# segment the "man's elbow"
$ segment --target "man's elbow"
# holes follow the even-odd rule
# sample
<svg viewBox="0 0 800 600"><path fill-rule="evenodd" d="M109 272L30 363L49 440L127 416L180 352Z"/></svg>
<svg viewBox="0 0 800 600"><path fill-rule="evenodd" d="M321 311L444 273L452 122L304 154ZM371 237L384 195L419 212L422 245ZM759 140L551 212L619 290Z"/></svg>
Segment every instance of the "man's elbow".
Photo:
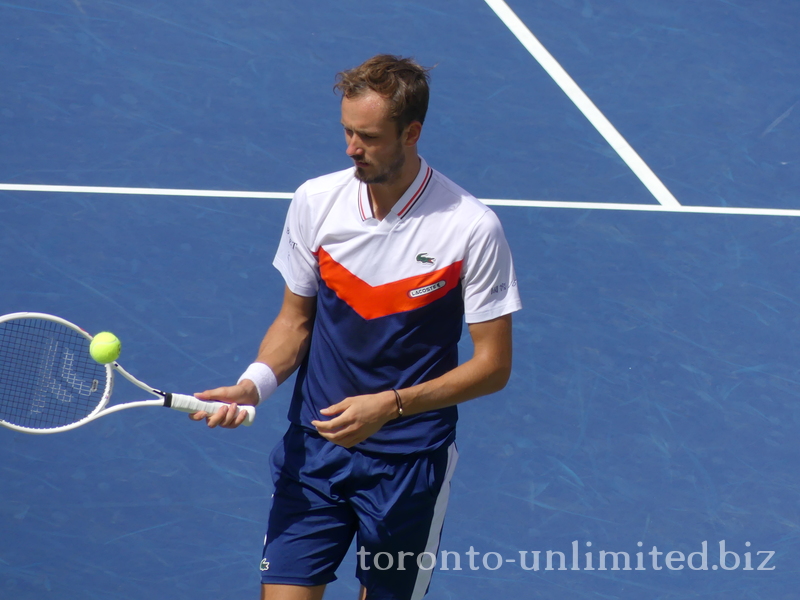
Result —
<svg viewBox="0 0 800 600"><path fill-rule="evenodd" d="M507 363L500 363L496 364L486 379L488 389L490 390L486 393L495 393L500 391L505 388L510 378L511 370L511 364L510 361Z"/></svg>

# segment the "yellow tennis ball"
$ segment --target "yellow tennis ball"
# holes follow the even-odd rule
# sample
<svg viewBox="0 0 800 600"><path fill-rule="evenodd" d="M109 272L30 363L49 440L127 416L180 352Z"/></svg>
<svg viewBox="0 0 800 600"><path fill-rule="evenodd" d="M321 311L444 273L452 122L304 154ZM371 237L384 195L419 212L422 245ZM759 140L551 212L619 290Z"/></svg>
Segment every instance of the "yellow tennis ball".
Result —
<svg viewBox="0 0 800 600"><path fill-rule="evenodd" d="M113 333L107 332L101 332L94 336L90 345L90 353L93 359L101 364L105 364L113 362L119 358L121 351L121 342Z"/></svg>

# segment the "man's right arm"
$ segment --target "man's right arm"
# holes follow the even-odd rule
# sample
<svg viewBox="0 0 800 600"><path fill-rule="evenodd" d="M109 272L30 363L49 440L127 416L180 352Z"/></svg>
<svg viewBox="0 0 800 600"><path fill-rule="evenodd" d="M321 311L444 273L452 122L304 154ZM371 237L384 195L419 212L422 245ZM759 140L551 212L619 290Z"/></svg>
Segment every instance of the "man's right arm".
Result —
<svg viewBox="0 0 800 600"><path fill-rule="evenodd" d="M295 294L286 287L282 306L279 313L263 338L256 361L267 365L273 372L278 384L289 378L302 362L308 350L315 315L316 297L306 297ZM234 405L245 404L254 405L258 403L258 392L254 383L248 379L244 379L234 386L222 387L195 394L198 399L222 401ZM194 420L208 419L208 426L237 427L245 417L243 413L236 417L235 405L229 410L221 410L209 417L204 411L189 415Z"/></svg>

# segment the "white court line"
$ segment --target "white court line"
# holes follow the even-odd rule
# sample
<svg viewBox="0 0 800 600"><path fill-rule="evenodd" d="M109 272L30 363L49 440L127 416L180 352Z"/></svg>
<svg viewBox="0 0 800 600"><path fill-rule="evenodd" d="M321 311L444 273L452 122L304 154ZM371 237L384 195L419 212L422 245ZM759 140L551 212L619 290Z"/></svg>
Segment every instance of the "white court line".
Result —
<svg viewBox="0 0 800 600"><path fill-rule="evenodd" d="M179 189L145 188L110 187L82 186L54 185L1 184L0 184L0 191L60 192L65 193L111 194L122 195L180 196L191 197L247 198L268 199L291 199L294 195L290 193L256 192L213 190Z"/></svg>
<svg viewBox="0 0 800 600"><path fill-rule="evenodd" d="M484 204L495 206L595 210L703 214L800 217L800 210L787 209L751 208L676 205L668 206L657 204L639 204L529 200L491 199L480 199ZM124 195L172 196L195 197L277 199L288 200L293 197L293 193L213 190L110 187L50 185L0 184L0 191L77 193Z"/></svg>
<svg viewBox="0 0 800 600"><path fill-rule="evenodd" d="M560 201L512 200L496 199L480 199L485 205L496 206L525 207L567 209L604 210L697 214L738 215L790 217L800 217L800 210L791 209L751 208L677 205L673 206L666 206L658 204L647 205L639 204L575 202Z"/></svg>
<svg viewBox="0 0 800 600"><path fill-rule="evenodd" d="M484 0L489 6L551 77L555 82L618 154L658 201L662 205L672 207L681 206L678 201L643 160L594 104L550 53L539 41L522 21L503 0Z"/></svg>

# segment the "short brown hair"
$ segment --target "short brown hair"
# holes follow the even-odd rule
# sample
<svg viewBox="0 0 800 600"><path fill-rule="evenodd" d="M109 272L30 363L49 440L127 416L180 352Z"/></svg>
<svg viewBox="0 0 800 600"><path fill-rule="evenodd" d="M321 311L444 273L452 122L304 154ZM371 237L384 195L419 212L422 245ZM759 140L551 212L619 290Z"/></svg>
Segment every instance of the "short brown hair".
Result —
<svg viewBox="0 0 800 600"><path fill-rule="evenodd" d="M391 118L396 121L400 132L413 121L423 123L427 112L429 97L429 69L422 67L410 58L384 54L372 57L358 67L338 73L334 89L345 97L352 98L371 90L381 95L389 101Z"/></svg>

